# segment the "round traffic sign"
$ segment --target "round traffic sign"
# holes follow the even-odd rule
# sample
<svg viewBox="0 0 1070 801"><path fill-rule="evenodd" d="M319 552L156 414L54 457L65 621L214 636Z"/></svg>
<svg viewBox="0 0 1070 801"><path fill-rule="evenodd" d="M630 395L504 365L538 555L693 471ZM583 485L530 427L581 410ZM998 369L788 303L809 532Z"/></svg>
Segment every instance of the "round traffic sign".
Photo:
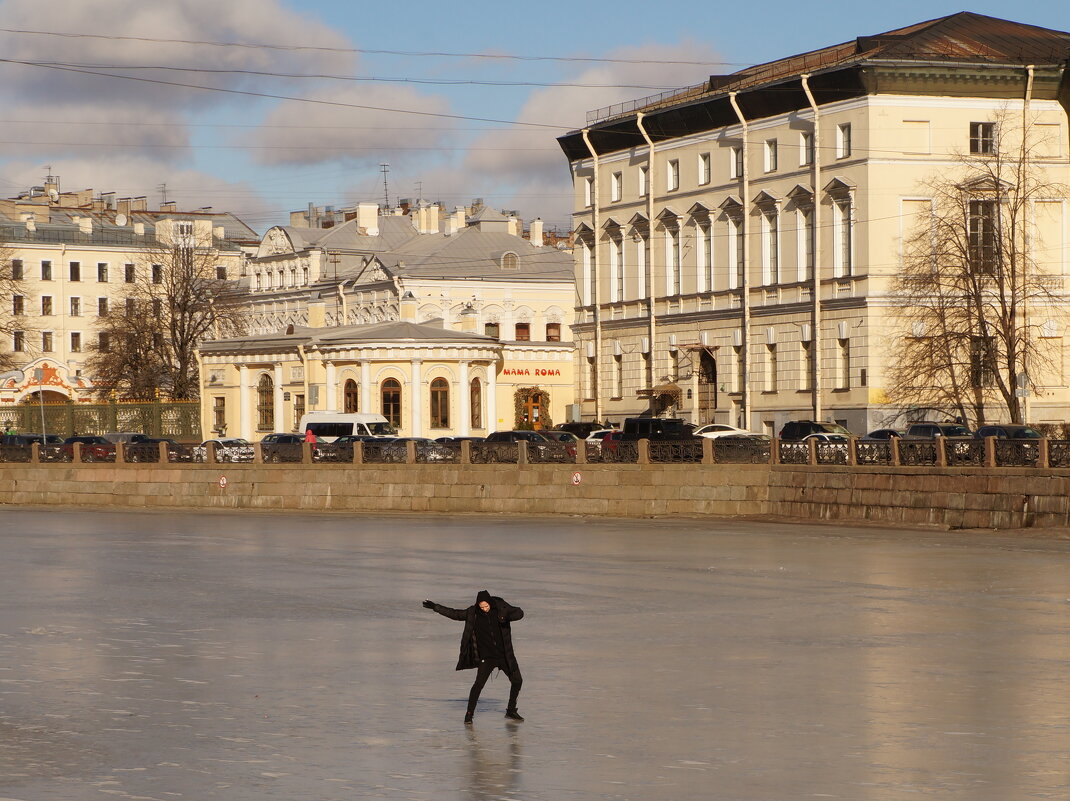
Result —
<svg viewBox="0 0 1070 801"><path fill-rule="evenodd" d="M228 484L228 479L224 476L220 476L218 482L220 489L225 489Z"/></svg>
<svg viewBox="0 0 1070 801"><path fill-rule="evenodd" d="M572 475L572 485L579 485L582 481L582 476L580 472L574 472Z"/></svg>

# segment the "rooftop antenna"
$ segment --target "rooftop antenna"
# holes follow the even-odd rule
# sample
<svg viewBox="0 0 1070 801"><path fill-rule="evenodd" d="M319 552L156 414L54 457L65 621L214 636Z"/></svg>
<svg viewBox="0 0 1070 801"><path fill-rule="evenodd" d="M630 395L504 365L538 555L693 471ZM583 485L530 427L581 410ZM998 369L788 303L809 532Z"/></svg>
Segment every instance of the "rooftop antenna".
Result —
<svg viewBox="0 0 1070 801"><path fill-rule="evenodd" d="M165 204L168 202L167 191L167 183L160 183L157 188L160 190L162 197L162 203Z"/></svg>
<svg viewBox="0 0 1070 801"><path fill-rule="evenodd" d="M389 163L380 163L380 170L383 175L384 197L384 208L390 209L388 186Z"/></svg>
<svg viewBox="0 0 1070 801"><path fill-rule="evenodd" d="M415 183L416 193L416 197L421 200L423 196L422 189L422 181L418 181Z"/></svg>

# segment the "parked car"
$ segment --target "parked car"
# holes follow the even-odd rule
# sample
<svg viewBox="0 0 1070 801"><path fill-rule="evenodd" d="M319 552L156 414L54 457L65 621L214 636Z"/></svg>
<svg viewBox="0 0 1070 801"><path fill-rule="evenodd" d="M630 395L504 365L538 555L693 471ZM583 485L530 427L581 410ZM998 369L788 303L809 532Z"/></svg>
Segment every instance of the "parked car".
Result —
<svg viewBox="0 0 1070 801"><path fill-rule="evenodd" d="M210 442L216 445L216 459L220 462L252 462L254 458L254 450L252 445L246 440L242 438L213 438L204 441L193 450L193 460L197 462L207 462L207 448Z"/></svg>
<svg viewBox="0 0 1070 801"><path fill-rule="evenodd" d="M116 446L101 436L93 435L80 435L67 438L61 447L64 458L69 460L73 458L74 444L77 443L81 444L81 459L86 462L101 461L114 461L116 454Z"/></svg>
<svg viewBox="0 0 1070 801"><path fill-rule="evenodd" d="M803 438L803 442L814 440L821 442L846 443L851 439L848 435L837 433L817 432L808 435Z"/></svg>
<svg viewBox="0 0 1070 801"><path fill-rule="evenodd" d="M693 427L685 421L679 418L651 418L626 418L622 430L620 441L636 441L642 439L647 439L653 441L688 441L696 439L693 433Z"/></svg>
<svg viewBox="0 0 1070 801"><path fill-rule="evenodd" d="M304 442L304 436L291 433L271 433L263 437L260 442L262 450L263 461L276 463L283 462L300 462L302 452L300 447Z"/></svg>
<svg viewBox="0 0 1070 801"><path fill-rule="evenodd" d="M513 442L526 441L530 443L544 443L550 440L539 432L532 430L509 430L507 431L496 431L489 434L486 438L486 442Z"/></svg>
<svg viewBox="0 0 1070 801"><path fill-rule="evenodd" d="M958 438L973 437L973 432L964 425L957 423L916 422L909 424L903 438L914 439L933 439L937 437L951 437Z"/></svg>
<svg viewBox="0 0 1070 801"><path fill-rule="evenodd" d="M159 444L167 444L168 462L192 462L192 451L188 446L184 446L170 438L161 438L147 437L136 442L125 446L124 459L133 462L159 462Z"/></svg>
<svg viewBox="0 0 1070 801"><path fill-rule="evenodd" d="M603 445L603 441L610 433L618 433L618 429L610 429L600 429L592 431L584 440L586 444L597 446L600 450Z"/></svg>
<svg viewBox="0 0 1070 801"><path fill-rule="evenodd" d="M693 435L713 439L730 436L753 433L730 425L717 423L710 423L694 429Z"/></svg>
<svg viewBox="0 0 1070 801"><path fill-rule="evenodd" d="M902 438L905 432L903 430L891 428L881 428L870 432L860 439L863 441L888 441L894 438Z"/></svg>
<svg viewBox="0 0 1070 801"><path fill-rule="evenodd" d="M435 442L442 444L458 444L464 441L473 442L482 442L486 440L486 438L481 436L444 436L435 438Z"/></svg>
<svg viewBox="0 0 1070 801"><path fill-rule="evenodd" d="M1043 439L1043 434L1030 426L1010 424L999 424L997 425L984 425L979 427L974 435L979 438L994 437L1001 439Z"/></svg>
<svg viewBox="0 0 1070 801"><path fill-rule="evenodd" d="M559 431L566 431L576 435L577 439L584 439L589 437L591 433L597 430L609 428L609 426L596 422L569 422L556 425L552 430Z"/></svg>
<svg viewBox="0 0 1070 801"><path fill-rule="evenodd" d="M782 428L779 434L779 439L786 441L801 441L809 435L818 433L839 434L847 437L851 436L851 432L839 424L829 422L800 420L802 421L788 421Z"/></svg>
<svg viewBox="0 0 1070 801"><path fill-rule="evenodd" d="M117 444L121 443L125 445L134 444L149 438L147 434L136 432L109 432L102 435L103 439L113 444Z"/></svg>
<svg viewBox="0 0 1070 801"><path fill-rule="evenodd" d="M563 442L575 445L581 441L579 437L572 432L566 430L552 429L544 429L537 432L545 438L551 441Z"/></svg>
<svg viewBox="0 0 1070 801"><path fill-rule="evenodd" d="M0 435L0 444L7 445L30 445L34 444L55 445L63 445L64 439L57 434L42 435L38 433L16 433L14 434L6 434Z"/></svg>

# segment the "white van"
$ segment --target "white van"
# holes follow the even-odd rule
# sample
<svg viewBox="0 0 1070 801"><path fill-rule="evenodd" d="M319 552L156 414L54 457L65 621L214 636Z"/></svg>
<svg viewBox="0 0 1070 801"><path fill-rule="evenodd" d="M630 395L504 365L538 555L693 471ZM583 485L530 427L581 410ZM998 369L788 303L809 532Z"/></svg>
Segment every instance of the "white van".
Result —
<svg viewBox="0 0 1070 801"><path fill-rule="evenodd" d="M362 413L345 413L321 411L304 414L300 420L298 431L300 436L311 430L319 442L330 443L343 436L358 435L377 437L396 437L397 433L384 416L378 414Z"/></svg>

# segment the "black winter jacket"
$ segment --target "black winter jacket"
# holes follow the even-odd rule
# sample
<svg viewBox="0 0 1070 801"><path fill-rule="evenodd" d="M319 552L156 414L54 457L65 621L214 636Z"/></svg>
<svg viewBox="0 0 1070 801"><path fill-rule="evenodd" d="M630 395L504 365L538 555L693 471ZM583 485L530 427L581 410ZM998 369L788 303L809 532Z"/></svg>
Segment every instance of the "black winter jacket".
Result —
<svg viewBox="0 0 1070 801"><path fill-rule="evenodd" d="M435 603L432 608L436 612L451 619L466 622L461 640L459 658L456 669L460 670L477 668L480 661L476 639L475 626L476 614L483 614L476 604L464 609L455 609ZM502 645L508 667L512 670L519 671L512 643L510 623L523 618L524 614L521 608L512 606L499 597L492 595L490 615L495 616L500 627Z"/></svg>

